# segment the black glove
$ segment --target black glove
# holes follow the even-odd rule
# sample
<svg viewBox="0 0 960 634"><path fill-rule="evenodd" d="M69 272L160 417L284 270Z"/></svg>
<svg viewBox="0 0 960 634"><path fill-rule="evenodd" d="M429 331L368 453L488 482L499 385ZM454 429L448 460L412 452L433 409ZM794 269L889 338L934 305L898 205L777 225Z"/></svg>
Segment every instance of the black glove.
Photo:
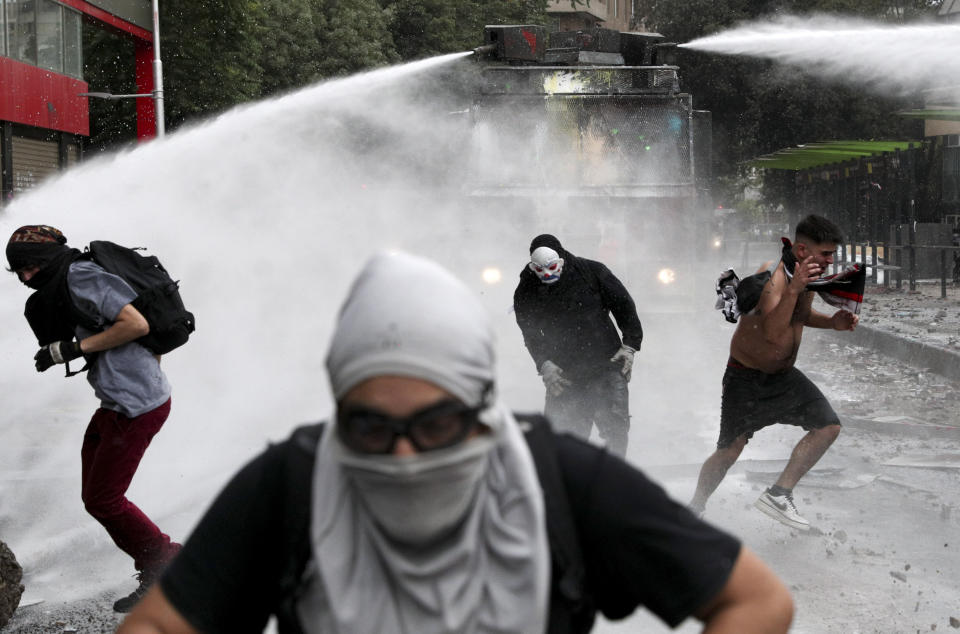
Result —
<svg viewBox="0 0 960 634"><path fill-rule="evenodd" d="M57 341L41 348L35 355L35 366L38 372L43 372L56 364L69 362L83 355L78 341Z"/></svg>

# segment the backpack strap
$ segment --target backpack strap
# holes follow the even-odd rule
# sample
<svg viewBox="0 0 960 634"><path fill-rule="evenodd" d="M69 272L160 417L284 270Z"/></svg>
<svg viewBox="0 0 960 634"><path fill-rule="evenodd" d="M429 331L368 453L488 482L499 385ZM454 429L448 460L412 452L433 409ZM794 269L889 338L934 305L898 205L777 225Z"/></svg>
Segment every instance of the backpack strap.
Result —
<svg viewBox="0 0 960 634"><path fill-rule="evenodd" d="M593 624L595 612L594 602L586 593L586 569L558 458L555 436L544 416L536 414L517 414L517 418L531 452L544 496L547 530L552 561L551 574L550 620L548 631L552 633L571 633L588 632ZM280 590L277 614L280 631L285 632L285 623L296 623L296 602L302 589L302 579L311 555L310 532L311 481L318 445L326 425L322 423L300 427L294 431L286 448L284 502L286 520L283 531L285 562L280 574Z"/></svg>
<svg viewBox="0 0 960 634"><path fill-rule="evenodd" d="M299 427L294 431L286 445L286 459L283 464L284 475L283 503L284 507L283 544L284 562L280 572L278 602L276 614L279 632L298 631L296 604L303 589L302 581L311 555L310 525L312 492L312 478L318 444L326 426L323 422Z"/></svg>
<svg viewBox="0 0 960 634"><path fill-rule="evenodd" d="M543 493L548 537L552 562L551 573L550 621L547 632L588 632L593 625L595 614L594 602L586 590L586 568L572 509L563 478L556 445L557 438L545 417L538 414L517 414L516 418L522 429L533 459Z"/></svg>

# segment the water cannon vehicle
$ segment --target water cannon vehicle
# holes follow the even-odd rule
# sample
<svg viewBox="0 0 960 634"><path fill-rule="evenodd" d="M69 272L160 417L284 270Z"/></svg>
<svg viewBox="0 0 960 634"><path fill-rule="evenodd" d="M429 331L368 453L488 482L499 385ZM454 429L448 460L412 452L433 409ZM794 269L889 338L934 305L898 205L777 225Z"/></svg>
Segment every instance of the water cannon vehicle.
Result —
<svg viewBox="0 0 960 634"><path fill-rule="evenodd" d="M633 33L601 28L552 32L539 25L489 25L484 30L484 44L474 50L478 76L470 110L470 164L464 184L467 195L481 202L481 211L513 214L517 229L555 233L576 253L603 261L619 273L635 296L652 301L640 310L683 311L710 303L697 270L712 242L710 190L710 112L694 110L691 95L681 90L676 46L657 33Z"/></svg>

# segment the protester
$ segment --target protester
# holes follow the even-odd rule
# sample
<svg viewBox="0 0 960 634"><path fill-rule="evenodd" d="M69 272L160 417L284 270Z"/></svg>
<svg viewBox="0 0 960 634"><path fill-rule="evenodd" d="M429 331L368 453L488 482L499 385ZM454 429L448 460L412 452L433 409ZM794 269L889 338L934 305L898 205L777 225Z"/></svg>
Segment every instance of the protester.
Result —
<svg viewBox="0 0 960 634"><path fill-rule="evenodd" d="M644 605L672 626L693 615L718 632L784 632L792 617L792 602L786 588L756 556L728 535L698 520L639 472L606 451L567 434L554 435L542 416L516 418L496 397L493 333L484 309L463 283L432 262L402 253L374 257L356 279L340 312L326 360L337 411L331 423L300 428L285 442L270 447L242 469L218 496L161 580L119 627L120 634L262 631L271 615L276 615L279 632L446 632L588 632L598 611L615 620Z"/></svg>
<svg viewBox="0 0 960 634"><path fill-rule="evenodd" d="M828 316L813 309L812 304L817 281L833 261L835 250L842 239L840 230L826 218L812 214L797 224L794 244L786 240L782 259L769 275L764 266L757 275L745 279L737 290L739 322L731 342L730 355L723 379L720 432L716 450L702 466L696 491L690 505L694 513L703 514L707 501L756 431L773 424L787 424L801 427L808 432L796 445L785 468L773 485L764 491L755 504L757 508L780 522L800 530L809 530L809 521L800 515L793 498L793 488L834 442L840 431L840 421L821 391L794 366L805 326L845 331L855 329L859 319L856 313L841 309ZM862 271L858 271L860 288L862 294ZM754 282L755 292L748 288L747 281ZM747 298L746 293L756 294L754 299Z"/></svg>
<svg viewBox="0 0 960 634"><path fill-rule="evenodd" d="M593 423L610 450L622 456L626 454L629 426L628 383L631 377L635 353L640 349L643 333L634 301L621 283L603 263L575 256L563 248L557 238L547 233L534 238L530 246L531 261L523 268L514 296L515 315L527 348L546 387L545 415L560 429L588 439ZM622 332L622 339L610 317L611 313Z"/></svg>
<svg viewBox="0 0 960 634"><path fill-rule="evenodd" d="M139 584L131 594L116 601L113 607L118 612L128 612L179 548L136 506L124 496L154 435L160 430L169 415L171 388L156 356L135 341L149 332L149 325L141 313L130 304L137 296L126 282L90 261L79 259L80 252L67 246L65 237L58 229L44 225L29 225L14 231L5 250L10 269L25 285L35 290L26 303L25 315L41 346L33 359L38 372L85 357L89 365L87 378L100 402L84 434L81 452L81 496L87 511L102 524L118 547L133 558ZM92 329L79 324L79 320L99 326Z"/></svg>

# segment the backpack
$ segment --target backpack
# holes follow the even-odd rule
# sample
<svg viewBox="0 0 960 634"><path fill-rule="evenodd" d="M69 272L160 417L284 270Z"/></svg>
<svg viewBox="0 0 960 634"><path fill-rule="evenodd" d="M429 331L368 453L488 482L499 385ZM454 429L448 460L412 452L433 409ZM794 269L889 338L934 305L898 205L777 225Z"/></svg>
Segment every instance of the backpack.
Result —
<svg viewBox="0 0 960 634"><path fill-rule="evenodd" d="M158 355L166 354L184 344L195 329L195 316L186 309L179 292L179 282L172 279L156 256L139 254L143 247L132 248L124 247L109 241L92 241L79 259L87 259L102 267L106 272L119 276L138 294L131 304L146 318L151 331L136 341ZM74 310L77 322L90 330L96 330L97 326L78 311Z"/></svg>

